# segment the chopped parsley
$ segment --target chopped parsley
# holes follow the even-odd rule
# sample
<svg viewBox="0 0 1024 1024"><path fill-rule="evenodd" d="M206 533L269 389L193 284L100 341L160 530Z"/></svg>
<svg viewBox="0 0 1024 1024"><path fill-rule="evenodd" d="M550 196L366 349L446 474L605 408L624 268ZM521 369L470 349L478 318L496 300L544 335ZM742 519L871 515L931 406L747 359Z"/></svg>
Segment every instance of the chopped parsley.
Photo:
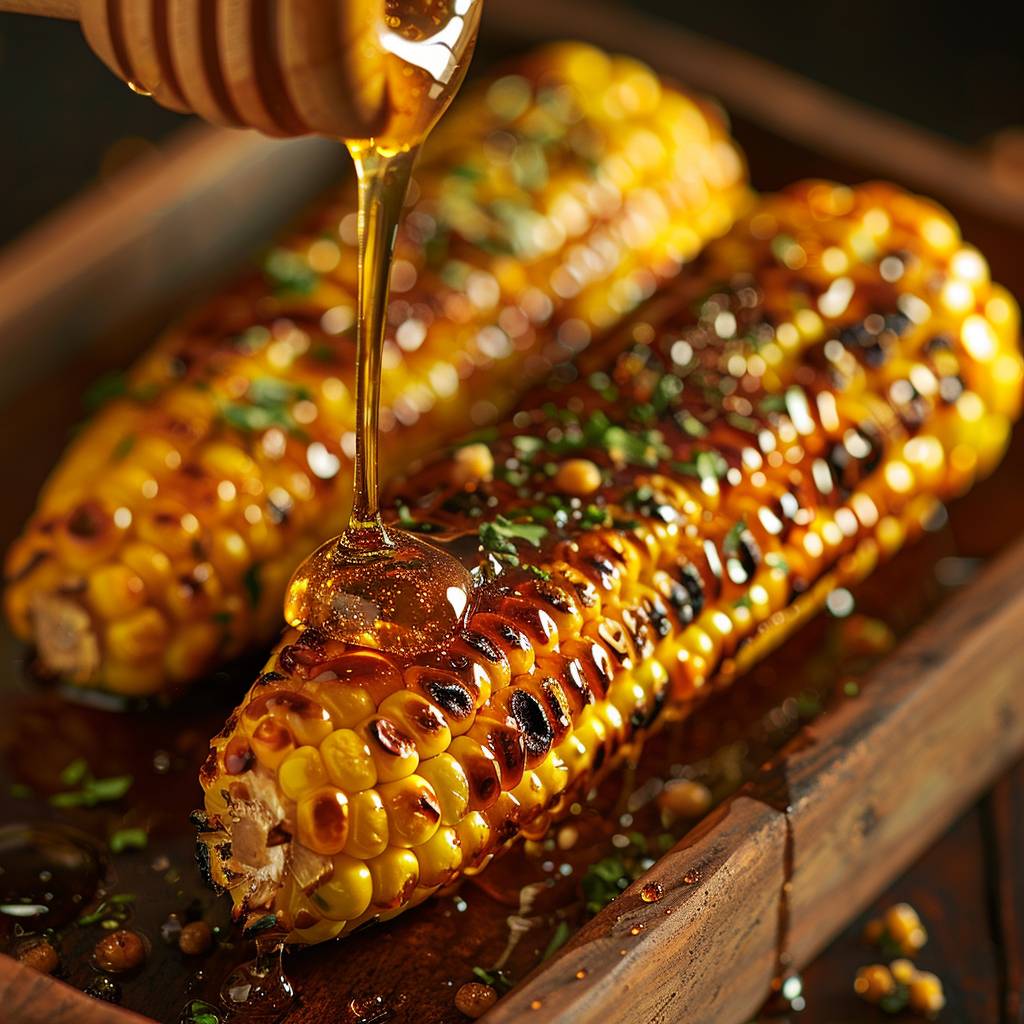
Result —
<svg viewBox="0 0 1024 1024"><path fill-rule="evenodd" d="M131 850L138 850L145 849L148 843L148 835L145 829L137 827L118 829L109 838L109 849L116 854Z"/></svg>
<svg viewBox="0 0 1024 1024"><path fill-rule="evenodd" d="M514 522L499 514L493 521L482 523L479 529L479 540L483 549L513 566L518 566L520 562L515 540L523 540L537 548L548 531L544 525L536 523L522 523Z"/></svg>
<svg viewBox="0 0 1024 1024"><path fill-rule="evenodd" d="M478 966L474 966L472 970L473 974L480 982L493 988L500 992L505 992L511 989L513 985L512 977L505 971L498 969L488 970Z"/></svg>
<svg viewBox="0 0 1024 1024"><path fill-rule="evenodd" d="M84 759L76 759L68 764L60 773L60 780L63 785L77 788L54 794L48 799L52 806L65 808L74 807L93 807L99 803L115 801L124 796L132 785L133 777L127 774L105 778L95 778Z"/></svg>

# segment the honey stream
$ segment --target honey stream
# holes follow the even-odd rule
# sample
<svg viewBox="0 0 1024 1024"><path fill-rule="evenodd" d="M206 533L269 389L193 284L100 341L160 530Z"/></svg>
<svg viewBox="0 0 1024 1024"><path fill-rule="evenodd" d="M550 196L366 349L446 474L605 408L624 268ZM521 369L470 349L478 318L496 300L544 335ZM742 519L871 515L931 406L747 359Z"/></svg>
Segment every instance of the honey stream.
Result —
<svg viewBox="0 0 1024 1024"><path fill-rule="evenodd" d="M381 43L398 66L394 110L389 123L375 139L346 141L357 172L359 252L357 337L357 410L352 509L345 532L318 548L294 573L285 600L285 618L291 626L313 626L333 638L409 656L438 646L454 633L469 603L473 582L467 569L453 556L395 527L385 525L380 514L377 446L383 345L394 244L418 147L450 102L462 80L472 52L480 8L479 0L422 0L412 3L389 3Z"/></svg>

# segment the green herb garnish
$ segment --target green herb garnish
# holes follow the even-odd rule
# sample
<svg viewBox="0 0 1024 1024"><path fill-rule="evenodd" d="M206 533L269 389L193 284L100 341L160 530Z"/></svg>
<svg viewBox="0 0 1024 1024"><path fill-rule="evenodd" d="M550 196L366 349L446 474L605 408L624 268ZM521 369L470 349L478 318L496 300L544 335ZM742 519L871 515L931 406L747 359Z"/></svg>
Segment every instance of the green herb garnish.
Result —
<svg viewBox="0 0 1024 1024"><path fill-rule="evenodd" d="M512 521L499 514L493 521L482 523L479 529L479 542L484 549L514 566L519 565L518 550L514 540L522 540L538 548L543 538L548 532L547 527L537 523L520 523Z"/></svg>
<svg viewBox="0 0 1024 1024"><path fill-rule="evenodd" d="M137 827L118 829L110 836L109 843L110 850L115 854L124 852L128 850L138 850L145 849L148 843L148 835L145 829Z"/></svg>
<svg viewBox="0 0 1024 1024"><path fill-rule="evenodd" d="M512 988L513 984L511 976L501 969L487 970L478 966L473 966L472 972L476 978L484 984L492 987L501 992L505 992Z"/></svg>
<svg viewBox="0 0 1024 1024"><path fill-rule="evenodd" d="M56 807L92 807L99 803L117 800L124 796L132 785L133 779L132 775L123 775L104 778L94 778L87 763L82 759L75 759L61 771L60 780L64 786L79 786L80 788L54 794L49 799L50 804Z"/></svg>
<svg viewBox="0 0 1024 1024"><path fill-rule="evenodd" d="M542 961L549 958L568 941L571 931L569 924L565 921L561 921L556 928L542 956Z"/></svg>

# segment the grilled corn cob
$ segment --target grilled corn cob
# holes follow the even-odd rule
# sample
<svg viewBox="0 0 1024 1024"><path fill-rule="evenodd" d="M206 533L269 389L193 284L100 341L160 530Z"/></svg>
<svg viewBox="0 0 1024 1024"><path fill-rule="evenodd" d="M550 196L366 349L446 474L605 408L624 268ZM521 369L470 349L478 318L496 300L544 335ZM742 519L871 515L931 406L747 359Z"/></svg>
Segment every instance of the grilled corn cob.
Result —
<svg viewBox="0 0 1024 1024"><path fill-rule="evenodd" d="M999 459L1021 400L1017 307L942 209L884 184L852 189L814 181L767 199L628 325L577 360L578 376L543 393L499 429L418 470L393 492L404 518L474 563L479 585L462 631L447 649L407 661L328 640L312 629L289 629L248 696L215 739L200 778L206 794L199 846L214 882L230 890L238 918L285 931L290 942L315 943L414 905L462 873L477 871L504 845L519 836L536 836L624 745L667 714L683 714L710 684L727 679L823 600L830 586L860 578L918 528L937 502L963 490Z"/></svg>
<svg viewBox="0 0 1024 1024"><path fill-rule="evenodd" d="M186 683L256 642L268 642L276 629L285 583L302 557L342 526L350 497L356 215L348 187L331 195L297 232L268 253L264 268L219 296L167 336L135 367L111 404L82 432L42 493L37 512L6 560L6 610L19 635L36 643L43 666L73 682L130 695L149 694ZM480 86L436 132L419 171L397 253L384 362L383 457L392 466L498 413L525 385L587 344L593 334L622 316L712 237L727 229L746 196L742 161L716 111L666 87L642 64L567 43L525 58L508 74Z"/></svg>

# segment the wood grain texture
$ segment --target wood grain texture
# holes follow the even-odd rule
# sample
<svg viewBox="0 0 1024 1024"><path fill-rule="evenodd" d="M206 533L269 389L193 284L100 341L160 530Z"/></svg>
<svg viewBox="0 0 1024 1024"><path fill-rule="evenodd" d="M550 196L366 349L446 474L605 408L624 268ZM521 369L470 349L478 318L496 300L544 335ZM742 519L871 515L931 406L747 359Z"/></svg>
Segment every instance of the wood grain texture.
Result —
<svg viewBox="0 0 1024 1024"><path fill-rule="evenodd" d="M0 1018L12 1024L150 1024L149 1019L129 1011L93 999L53 978L23 967L11 958L0 955Z"/></svg>
<svg viewBox="0 0 1024 1024"><path fill-rule="evenodd" d="M80 16L80 0L0 0L0 12L19 13L70 20L78 20Z"/></svg>
<svg viewBox="0 0 1024 1024"><path fill-rule="evenodd" d="M887 659L860 697L810 725L756 781L726 803L491 1013L495 1024L517 1020L591 1022L715 1021L724 1024L749 1019L769 990L780 951L797 966L807 963L841 927L932 842L1001 770L1024 750L1024 596L1024 544L1018 545ZM784 876L786 815L778 809L780 791L788 793L793 841L787 934L779 935ZM656 904L642 901L639 890L653 881L666 893Z"/></svg>

